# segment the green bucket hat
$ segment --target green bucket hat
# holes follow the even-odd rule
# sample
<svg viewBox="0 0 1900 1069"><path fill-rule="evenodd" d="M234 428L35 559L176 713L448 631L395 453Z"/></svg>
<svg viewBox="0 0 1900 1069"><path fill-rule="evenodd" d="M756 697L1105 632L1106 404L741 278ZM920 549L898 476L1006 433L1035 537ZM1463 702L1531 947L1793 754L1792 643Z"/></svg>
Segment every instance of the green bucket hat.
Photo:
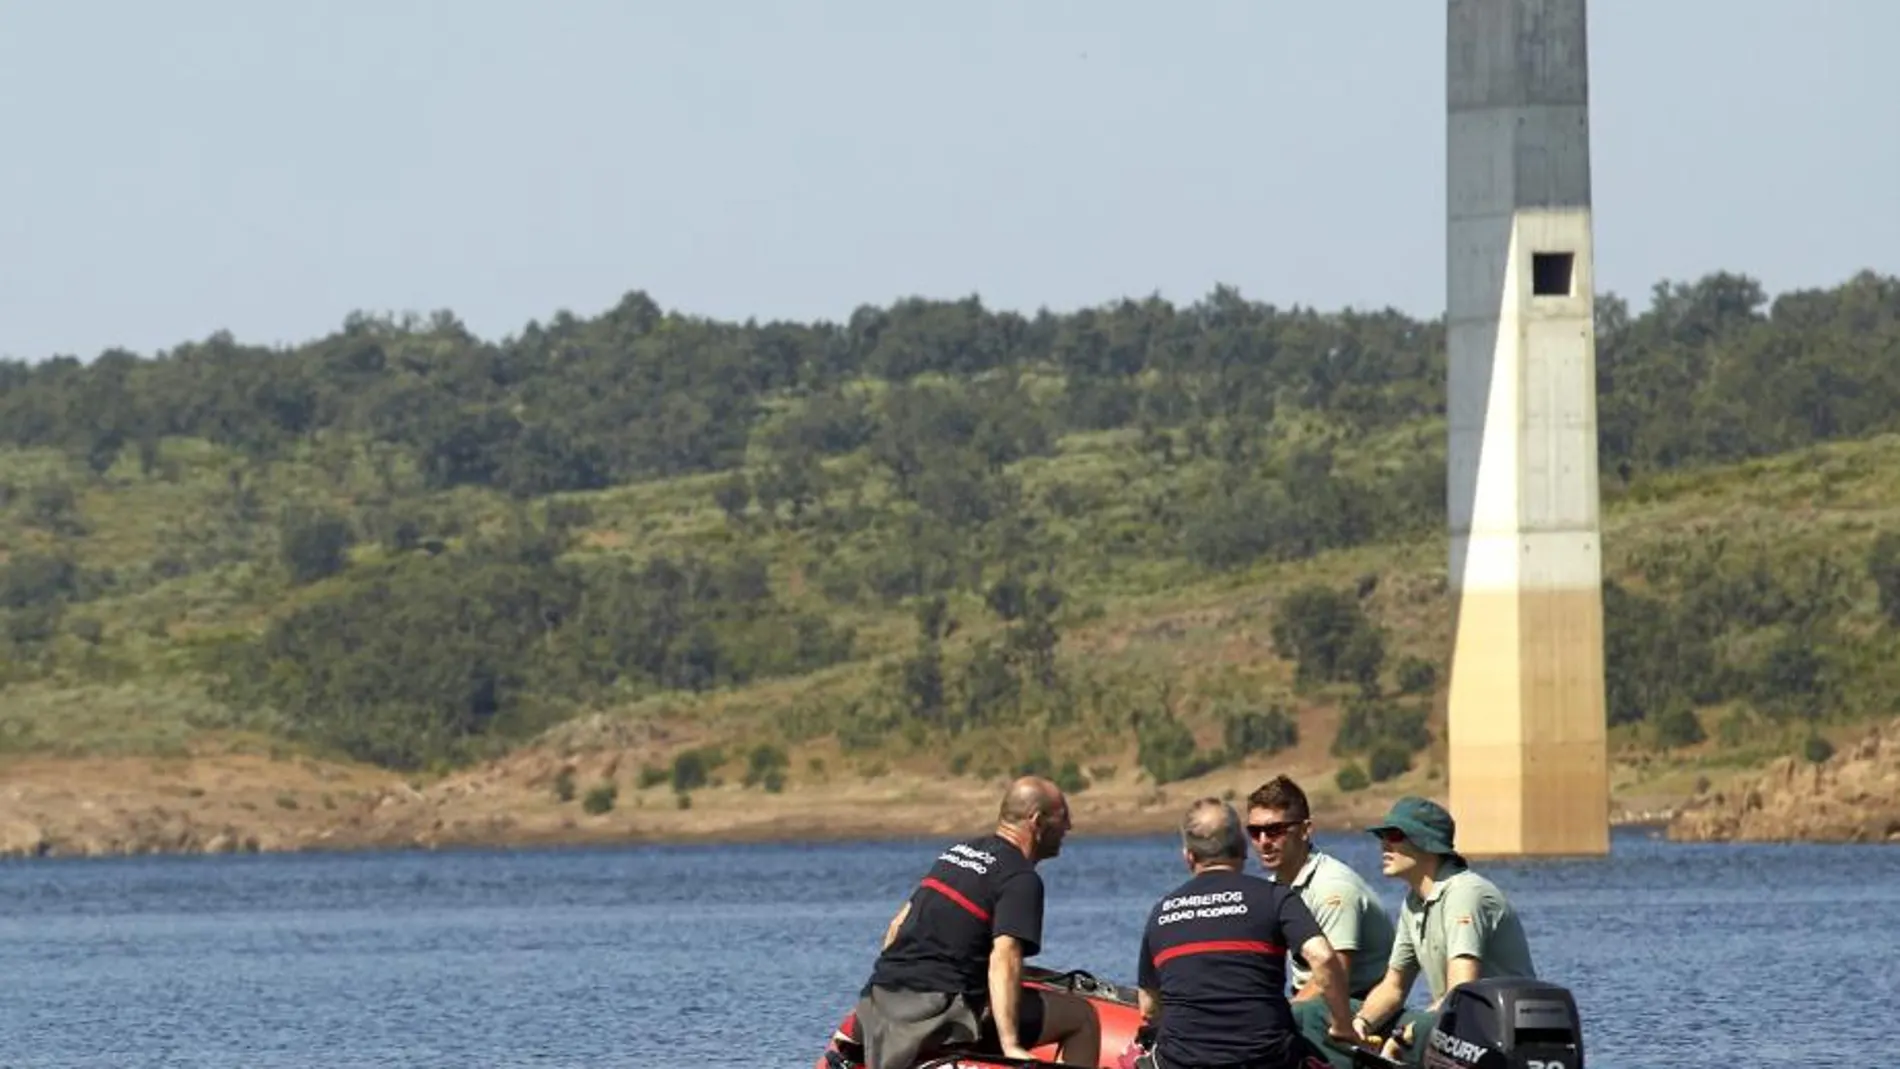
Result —
<svg viewBox="0 0 1900 1069"><path fill-rule="evenodd" d="M1387 831L1396 831L1402 834L1415 846L1428 853L1457 856L1454 846L1455 823L1449 812L1435 802L1417 796L1406 796L1395 801L1383 820L1367 829L1369 833L1377 835Z"/></svg>

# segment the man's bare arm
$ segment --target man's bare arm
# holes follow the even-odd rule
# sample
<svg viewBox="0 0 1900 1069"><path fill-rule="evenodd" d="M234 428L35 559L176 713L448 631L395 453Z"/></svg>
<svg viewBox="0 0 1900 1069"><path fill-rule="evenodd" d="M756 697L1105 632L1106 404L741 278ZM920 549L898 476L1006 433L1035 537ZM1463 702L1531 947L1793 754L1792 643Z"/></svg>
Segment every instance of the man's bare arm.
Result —
<svg viewBox="0 0 1900 1069"><path fill-rule="evenodd" d="M906 901L893 918L887 928L882 945L881 950L888 949L894 942L903 923L907 918L910 908L910 902Z"/></svg>
<svg viewBox="0 0 1900 1069"><path fill-rule="evenodd" d="M1413 970L1388 969L1384 977L1363 1001L1358 1016L1367 1023L1368 1030L1375 1030L1401 1008L1414 977Z"/></svg>
<svg viewBox="0 0 1900 1069"><path fill-rule="evenodd" d="M1328 1031L1335 1039L1350 1038L1354 1033L1350 1023L1351 1009L1348 994L1348 978L1340 955L1323 935L1316 935L1305 942L1301 948L1302 955L1312 968L1312 983L1317 989L1316 997L1323 1000L1329 1011L1331 1024Z"/></svg>
<svg viewBox="0 0 1900 1069"><path fill-rule="evenodd" d="M1020 1057L1026 1053L1017 1031L1020 982L1023 954L1020 942L1012 936L1000 935L994 938L989 960L988 983L991 1016L997 1030L999 1043L1005 1056Z"/></svg>
<svg viewBox="0 0 1900 1069"><path fill-rule="evenodd" d="M1308 981L1298 989L1291 1000L1297 1002L1319 997L1318 975L1316 970L1309 975ZM1347 976L1351 977L1352 951L1335 947L1333 953L1339 960Z"/></svg>
<svg viewBox="0 0 1900 1069"><path fill-rule="evenodd" d="M1445 989L1447 993L1461 984L1476 981L1482 977L1482 963L1475 957L1466 955L1452 958L1447 967L1447 980ZM1436 1009L1443 999L1433 1001L1432 1009Z"/></svg>
<svg viewBox="0 0 1900 1069"><path fill-rule="evenodd" d="M1145 1022L1154 1023L1157 1019L1161 1008L1161 1004L1157 993L1147 988L1138 988L1138 1001L1140 1013Z"/></svg>

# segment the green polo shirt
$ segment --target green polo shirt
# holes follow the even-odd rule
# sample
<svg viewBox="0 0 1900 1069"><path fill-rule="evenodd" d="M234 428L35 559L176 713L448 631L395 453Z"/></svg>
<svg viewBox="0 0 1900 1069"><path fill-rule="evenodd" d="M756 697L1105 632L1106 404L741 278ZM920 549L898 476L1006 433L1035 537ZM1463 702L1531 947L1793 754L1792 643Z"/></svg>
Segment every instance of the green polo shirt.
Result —
<svg viewBox="0 0 1900 1069"><path fill-rule="evenodd" d="M1349 976L1349 994L1362 998L1383 978L1394 940L1394 923L1374 891L1353 868L1321 851L1313 850L1291 884L1311 911L1329 942L1337 949L1351 951L1352 961ZM1312 972L1296 948L1289 948L1289 975L1295 990L1307 983Z"/></svg>
<svg viewBox="0 0 1900 1069"><path fill-rule="evenodd" d="M1534 965L1524 929L1504 894L1490 881L1456 862L1447 861L1428 896L1422 900L1414 893L1408 893L1402 907L1389 961L1392 969L1423 971L1434 1004L1446 994L1448 961L1457 956L1474 956L1481 962L1483 977L1535 978Z"/></svg>

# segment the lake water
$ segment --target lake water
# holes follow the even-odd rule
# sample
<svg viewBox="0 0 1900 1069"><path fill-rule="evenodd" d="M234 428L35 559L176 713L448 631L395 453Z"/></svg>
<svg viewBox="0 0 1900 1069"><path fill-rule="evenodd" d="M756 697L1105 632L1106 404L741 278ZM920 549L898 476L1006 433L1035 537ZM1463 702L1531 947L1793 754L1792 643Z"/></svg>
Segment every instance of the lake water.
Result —
<svg viewBox="0 0 1900 1069"><path fill-rule="evenodd" d="M809 1066L864 978L886 921L941 844L933 839L907 843L645 847L605 850L47 860L0 863L0 1065L25 1067ZM1679 845L1623 830L1606 861L1483 866L1520 906L1542 974L1573 988L1584 1015L1588 1063L1603 1069L1727 1069L1734 1066L1873 1065L1883 1060L1900 996L1894 963L1900 930L1900 848L1805 845ZM1050 889L1046 947L1035 963L1131 981L1140 925L1155 897L1183 878L1173 839L1074 839L1043 869ZM1370 837L1347 834L1323 842L1382 886Z"/></svg>

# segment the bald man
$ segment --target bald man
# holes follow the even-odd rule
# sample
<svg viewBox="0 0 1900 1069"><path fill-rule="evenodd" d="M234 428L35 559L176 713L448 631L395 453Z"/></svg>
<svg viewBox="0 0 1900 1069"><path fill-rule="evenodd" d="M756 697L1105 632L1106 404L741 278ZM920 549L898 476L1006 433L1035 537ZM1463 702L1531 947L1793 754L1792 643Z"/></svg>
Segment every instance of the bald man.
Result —
<svg viewBox="0 0 1900 1069"><path fill-rule="evenodd" d="M948 846L889 924L882 948L855 1011L867 1069L902 1069L951 1045L1027 1059L1030 1047L1059 1042L1061 1061L1094 1066L1099 1055L1099 1027L1092 1008L1078 996L1021 987L1022 961L1040 951L1045 890L1036 864L1057 855L1071 824L1067 801L1053 782L1039 777L1024 777L1011 784L1004 795L994 832Z"/></svg>
<svg viewBox="0 0 1900 1069"><path fill-rule="evenodd" d="M1153 1024L1158 1062L1169 1069L1224 1066L1254 1069L1289 1069L1324 1063L1324 1055L1301 1035L1285 992L1287 951L1298 950L1312 970L1317 995L1341 1023L1349 1011L1345 967L1297 891L1242 872L1248 848L1237 811L1220 799L1204 798L1192 803L1182 822L1182 856L1192 876L1157 902L1149 916L1140 947L1138 982L1142 1015ZM1328 1027L1327 1038L1342 1045L1356 1045L1357 1036L1343 1024Z"/></svg>

